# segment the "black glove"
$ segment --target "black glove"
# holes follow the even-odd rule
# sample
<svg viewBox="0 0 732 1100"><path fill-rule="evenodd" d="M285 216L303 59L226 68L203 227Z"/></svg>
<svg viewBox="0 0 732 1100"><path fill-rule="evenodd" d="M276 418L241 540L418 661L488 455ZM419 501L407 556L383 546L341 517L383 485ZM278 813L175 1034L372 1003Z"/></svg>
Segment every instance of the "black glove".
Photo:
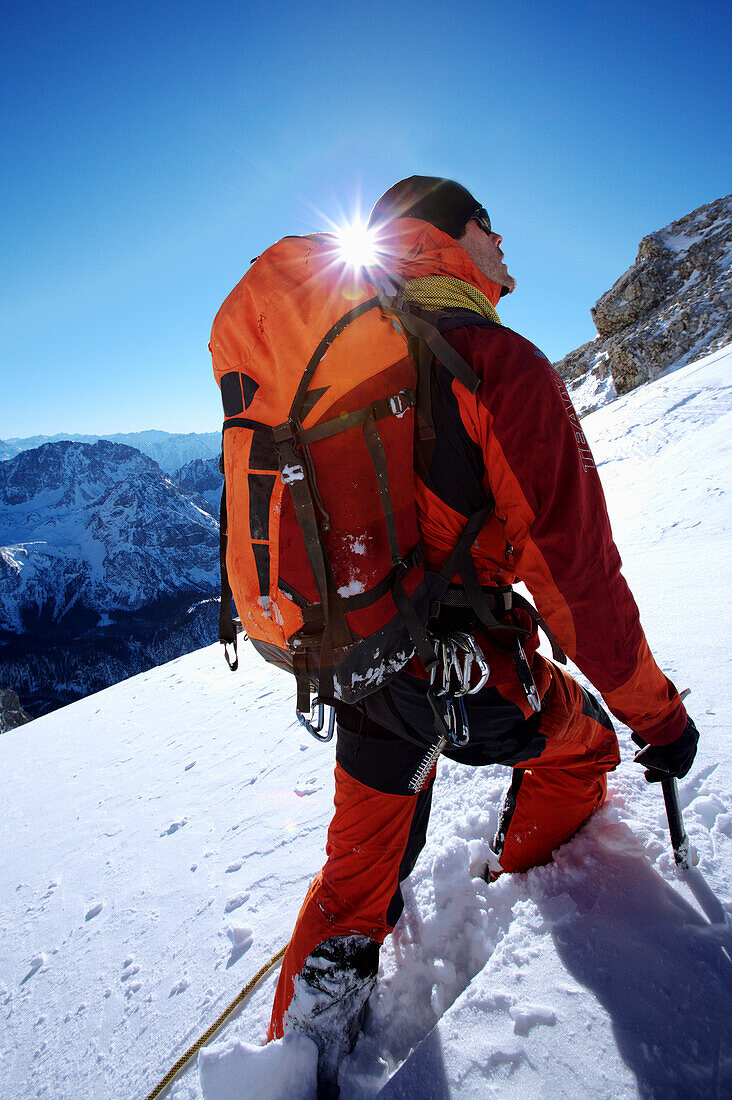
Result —
<svg viewBox="0 0 732 1100"><path fill-rule="evenodd" d="M687 718L687 725L678 739L666 745L658 746L650 745L634 732L631 736L633 741L641 747L634 757L634 761L646 769L645 777L648 782L659 782L671 778L683 778L689 771L695 758L699 736L697 729L691 718Z"/></svg>

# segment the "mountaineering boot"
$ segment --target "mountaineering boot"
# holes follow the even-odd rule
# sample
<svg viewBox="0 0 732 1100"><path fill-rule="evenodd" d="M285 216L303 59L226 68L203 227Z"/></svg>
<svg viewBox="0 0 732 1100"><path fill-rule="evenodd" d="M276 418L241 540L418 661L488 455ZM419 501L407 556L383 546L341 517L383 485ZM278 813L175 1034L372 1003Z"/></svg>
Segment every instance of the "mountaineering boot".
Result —
<svg viewBox="0 0 732 1100"><path fill-rule="evenodd" d="M318 1100L338 1100L338 1075L341 1062L352 1050L360 1030L369 996L375 984L379 957L379 944L366 936L354 934L332 938L319 944L308 957L294 983L294 994L287 1014L286 1029L308 1035L318 1046Z"/></svg>

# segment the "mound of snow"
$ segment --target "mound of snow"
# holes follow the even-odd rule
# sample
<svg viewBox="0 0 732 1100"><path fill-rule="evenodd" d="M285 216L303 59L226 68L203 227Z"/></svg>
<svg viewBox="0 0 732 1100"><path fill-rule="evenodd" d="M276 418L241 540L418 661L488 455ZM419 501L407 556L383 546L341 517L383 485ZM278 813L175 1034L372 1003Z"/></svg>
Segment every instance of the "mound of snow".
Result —
<svg viewBox="0 0 732 1100"><path fill-rule="evenodd" d="M269 1100L292 1100L296 1097L306 1100L316 1100L317 1080L317 1047L308 1037L289 1033L284 1039L273 1042L264 1047L257 1047L233 1038L224 1043L210 1046L199 1054L198 1062L202 1089L207 1100L233 1100L259 1097Z"/></svg>

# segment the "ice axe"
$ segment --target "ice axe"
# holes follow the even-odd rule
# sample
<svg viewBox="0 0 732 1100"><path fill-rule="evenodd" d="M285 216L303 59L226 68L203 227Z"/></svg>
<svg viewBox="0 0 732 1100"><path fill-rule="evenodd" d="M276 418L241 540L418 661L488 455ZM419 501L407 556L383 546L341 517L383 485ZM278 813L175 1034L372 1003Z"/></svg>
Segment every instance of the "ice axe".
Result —
<svg viewBox="0 0 732 1100"><path fill-rule="evenodd" d="M661 784L665 805L674 857L677 867L686 870L691 869L693 862L693 855L690 843L685 830L679 799L677 782L676 777L662 780Z"/></svg>
<svg viewBox="0 0 732 1100"><path fill-rule="evenodd" d="M730 918L725 909L706 881L696 865L698 858L691 845L684 826L678 791L677 778L671 777L661 782L673 852L678 876L689 888L702 910L711 922L722 931L729 933L731 926ZM688 696L690 689L685 689L681 694L682 700ZM729 953L730 947L728 942L723 944Z"/></svg>
<svg viewBox="0 0 732 1100"><path fill-rule="evenodd" d="M679 800L677 780L674 776L661 782L673 851L676 865L683 870L689 870L694 862L692 850L685 829ZM679 694L682 701L689 695L691 689L686 688Z"/></svg>

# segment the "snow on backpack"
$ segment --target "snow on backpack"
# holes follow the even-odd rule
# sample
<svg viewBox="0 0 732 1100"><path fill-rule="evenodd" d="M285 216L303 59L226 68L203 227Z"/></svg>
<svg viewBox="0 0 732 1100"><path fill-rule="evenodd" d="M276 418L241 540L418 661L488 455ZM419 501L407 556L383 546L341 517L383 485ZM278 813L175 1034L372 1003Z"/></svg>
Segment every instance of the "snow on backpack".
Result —
<svg viewBox="0 0 732 1100"><path fill-rule="evenodd" d="M436 591L434 575L425 577L417 525L413 463L415 409L429 423L429 370L416 368L435 357L474 393L479 380L429 321L402 304L403 278L385 268L353 270L342 261L336 236L286 237L261 255L222 305L213 324L210 348L224 408L221 537L222 593L219 639L235 649L229 666L237 667L236 634L231 614L232 593L244 629L260 655L296 675L298 714L312 732L320 731L308 722L311 689L319 702L357 701L395 675L416 651L428 670L435 662L434 648L425 628ZM486 518L487 510L471 518L447 566L454 572Z"/></svg>

